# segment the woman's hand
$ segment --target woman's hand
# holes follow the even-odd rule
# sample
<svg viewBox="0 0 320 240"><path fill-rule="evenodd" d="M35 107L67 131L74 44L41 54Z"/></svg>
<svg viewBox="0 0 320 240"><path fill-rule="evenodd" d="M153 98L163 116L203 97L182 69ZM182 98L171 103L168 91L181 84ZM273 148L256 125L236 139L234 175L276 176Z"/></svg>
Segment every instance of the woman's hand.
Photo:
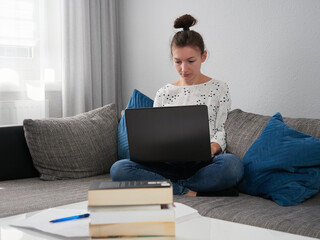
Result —
<svg viewBox="0 0 320 240"><path fill-rule="evenodd" d="M213 156L220 153L222 150L219 144L215 142L211 143L211 155Z"/></svg>

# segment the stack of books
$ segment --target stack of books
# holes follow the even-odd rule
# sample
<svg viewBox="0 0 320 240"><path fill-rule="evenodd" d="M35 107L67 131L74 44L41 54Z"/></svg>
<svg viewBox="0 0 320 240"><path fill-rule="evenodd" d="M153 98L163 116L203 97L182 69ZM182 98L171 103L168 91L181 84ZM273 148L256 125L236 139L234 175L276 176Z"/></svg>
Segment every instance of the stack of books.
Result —
<svg viewBox="0 0 320 240"><path fill-rule="evenodd" d="M129 240L129 239L158 240L175 240L175 211L173 207L173 196L172 183L168 180L163 181L121 181L115 182L106 181L96 182L91 185L88 191L88 209L90 216L89 232L92 239L112 239L119 238Z"/></svg>

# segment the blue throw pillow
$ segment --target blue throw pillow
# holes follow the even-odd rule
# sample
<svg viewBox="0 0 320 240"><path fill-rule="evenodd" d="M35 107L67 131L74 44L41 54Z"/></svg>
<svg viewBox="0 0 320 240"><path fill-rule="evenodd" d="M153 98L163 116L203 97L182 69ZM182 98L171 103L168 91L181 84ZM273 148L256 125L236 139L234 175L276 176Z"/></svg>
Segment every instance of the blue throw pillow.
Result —
<svg viewBox="0 0 320 240"><path fill-rule="evenodd" d="M125 114L123 114L118 126L118 159L127 159L130 157L129 152L128 140L127 135L127 130L126 125ZM133 93L126 108L127 109L136 108L140 108L153 107L153 105L154 101L142 93L135 89L134 89Z"/></svg>
<svg viewBox="0 0 320 240"><path fill-rule="evenodd" d="M245 170L244 178L239 186L240 191L253 195L257 195L271 199L282 206L290 206L299 204L313 195L319 192L320 186L320 140L314 137L297 131L285 124L280 113L276 113L270 120L261 134L247 151L243 159Z"/></svg>

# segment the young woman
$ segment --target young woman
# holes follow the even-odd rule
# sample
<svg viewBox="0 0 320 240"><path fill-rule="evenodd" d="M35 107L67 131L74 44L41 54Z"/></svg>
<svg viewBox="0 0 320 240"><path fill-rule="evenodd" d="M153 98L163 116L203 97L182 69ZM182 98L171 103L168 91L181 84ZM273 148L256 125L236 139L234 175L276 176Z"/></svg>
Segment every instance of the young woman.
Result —
<svg viewBox="0 0 320 240"><path fill-rule="evenodd" d="M227 84L223 82L213 79L201 73L201 66L207 57L203 40L200 34L190 29L198 21L189 15L183 15L175 20L174 27L184 29L175 34L171 43L171 53L175 67L180 76L178 80L159 89L156 95L154 103L154 107L186 105L199 105L204 104L208 106L212 159L208 162L174 163L163 163L141 164L126 159L118 161L113 165L110 171L111 177L113 181L130 180L151 180L170 179L173 184L173 194L178 195L196 196L217 195L221 194L228 195L234 195L232 188L241 180L243 173L243 166L241 160L233 154L223 154L226 146L226 138L224 129L224 125L231 107L231 101Z"/></svg>

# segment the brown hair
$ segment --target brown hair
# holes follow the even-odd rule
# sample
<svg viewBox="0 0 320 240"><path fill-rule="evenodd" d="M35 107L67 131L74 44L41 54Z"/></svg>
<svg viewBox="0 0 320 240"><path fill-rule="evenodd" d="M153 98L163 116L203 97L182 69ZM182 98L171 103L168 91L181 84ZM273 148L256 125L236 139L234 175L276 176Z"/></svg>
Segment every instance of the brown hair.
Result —
<svg viewBox="0 0 320 240"><path fill-rule="evenodd" d="M198 47L201 53L201 55L204 53L205 49L204 42L202 37L198 32L188 29L193 26L198 22L195 18L188 14L184 14L186 15L181 16L174 21L174 28L183 28L183 30L176 33L173 37L171 43L171 52L173 46L180 47L190 46L193 47Z"/></svg>

